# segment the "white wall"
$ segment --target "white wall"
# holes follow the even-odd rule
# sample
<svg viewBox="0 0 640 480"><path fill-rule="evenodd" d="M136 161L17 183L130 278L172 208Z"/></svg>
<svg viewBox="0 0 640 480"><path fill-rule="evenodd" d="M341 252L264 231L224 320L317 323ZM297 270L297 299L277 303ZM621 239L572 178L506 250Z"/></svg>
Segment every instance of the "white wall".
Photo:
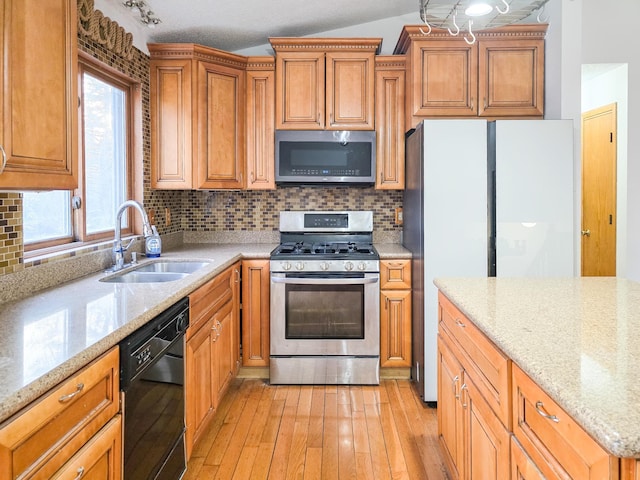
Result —
<svg viewBox="0 0 640 480"><path fill-rule="evenodd" d="M628 85L633 86L640 85L640 53L638 49L637 31L637 22L640 17L640 2L636 0L616 0L603 9L603 3L599 0L581 0L582 6L582 42L581 63L586 64L609 63L628 64ZM625 277L640 282L640 187L640 135L633 134L640 131L640 89L630 88L628 92L627 128L630 133L627 144L627 167L626 190L628 207L627 212L627 247L625 265L619 266Z"/></svg>
<svg viewBox="0 0 640 480"><path fill-rule="evenodd" d="M627 277L627 240L628 230L627 226L628 216L627 192L628 135L628 64L589 64L583 66L582 99L581 108L583 112L614 103L617 104L617 203L616 239L617 263L616 269L618 277Z"/></svg>

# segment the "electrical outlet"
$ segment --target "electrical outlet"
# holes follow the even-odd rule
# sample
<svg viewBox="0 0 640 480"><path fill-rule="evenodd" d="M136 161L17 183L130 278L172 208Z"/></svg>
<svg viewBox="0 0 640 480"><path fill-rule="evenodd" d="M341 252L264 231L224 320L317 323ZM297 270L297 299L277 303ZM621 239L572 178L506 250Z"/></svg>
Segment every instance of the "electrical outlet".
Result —
<svg viewBox="0 0 640 480"><path fill-rule="evenodd" d="M150 225L154 225L155 223L155 211L154 209L150 209L148 212L148 218Z"/></svg>
<svg viewBox="0 0 640 480"><path fill-rule="evenodd" d="M403 223L403 212L401 207L399 207L395 209L395 224L398 225L402 225Z"/></svg>
<svg viewBox="0 0 640 480"><path fill-rule="evenodd" d="M166 207L168 208L165 208L165 222L166 226L169 226L171 223L171 215L170 208Z"/></svg>

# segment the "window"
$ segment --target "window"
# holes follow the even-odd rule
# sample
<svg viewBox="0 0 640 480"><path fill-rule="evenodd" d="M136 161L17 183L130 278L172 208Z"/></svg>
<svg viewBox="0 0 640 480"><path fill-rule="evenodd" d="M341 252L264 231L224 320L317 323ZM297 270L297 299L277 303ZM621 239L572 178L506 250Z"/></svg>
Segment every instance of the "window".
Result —
<svg viewBox="0 0 640 480"><path fill-rule="evenodd" d="M124 201L132 197L132 181L133 93L135 86L133 81L104 67L96 61L82 56L79 65L79 95L80 99L79 120L80 129L79 176L79 189L72 191L23 192L23 229L25 250L32 250L59 245L112 238L114 234L115 217L118 206ZM124 212L122 230L124 234L131 232L131 212Z"/></svg>

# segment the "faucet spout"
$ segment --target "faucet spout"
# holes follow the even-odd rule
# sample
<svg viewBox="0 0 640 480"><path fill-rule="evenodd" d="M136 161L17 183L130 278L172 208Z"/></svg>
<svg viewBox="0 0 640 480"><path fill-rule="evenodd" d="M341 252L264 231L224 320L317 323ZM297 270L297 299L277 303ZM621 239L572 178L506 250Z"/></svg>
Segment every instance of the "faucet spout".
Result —
<svg viewBox="0 0 640 480"><path fill-rule="evenodd" d="M121 219L124 212L128 207L132 207L140 213L143 221L143 234L145 238L151 235L152 231L147 214L141 203L134 200L127 200L120 205L116 214L115 234L113 250L115 258L115 263L113 269L115 271L122 269L124 265L124 252L130 247L131 242L123 249L121 235Z"/></svg>

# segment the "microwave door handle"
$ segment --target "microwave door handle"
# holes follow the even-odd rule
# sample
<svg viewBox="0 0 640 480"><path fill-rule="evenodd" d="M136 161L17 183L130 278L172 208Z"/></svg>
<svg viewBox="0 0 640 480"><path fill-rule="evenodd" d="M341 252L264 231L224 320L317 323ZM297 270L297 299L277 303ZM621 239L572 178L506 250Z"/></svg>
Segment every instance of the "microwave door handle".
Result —
<svg viewBox="0 0 640 480"><path fill-rule="evenodd" d="M366 278L329 278L325 279L321 278L290 278L272 277L271 281L275 283L290 284L301 284L312 285L325 284L356 285L377 283L380 279L378 277Z"/></svg>

